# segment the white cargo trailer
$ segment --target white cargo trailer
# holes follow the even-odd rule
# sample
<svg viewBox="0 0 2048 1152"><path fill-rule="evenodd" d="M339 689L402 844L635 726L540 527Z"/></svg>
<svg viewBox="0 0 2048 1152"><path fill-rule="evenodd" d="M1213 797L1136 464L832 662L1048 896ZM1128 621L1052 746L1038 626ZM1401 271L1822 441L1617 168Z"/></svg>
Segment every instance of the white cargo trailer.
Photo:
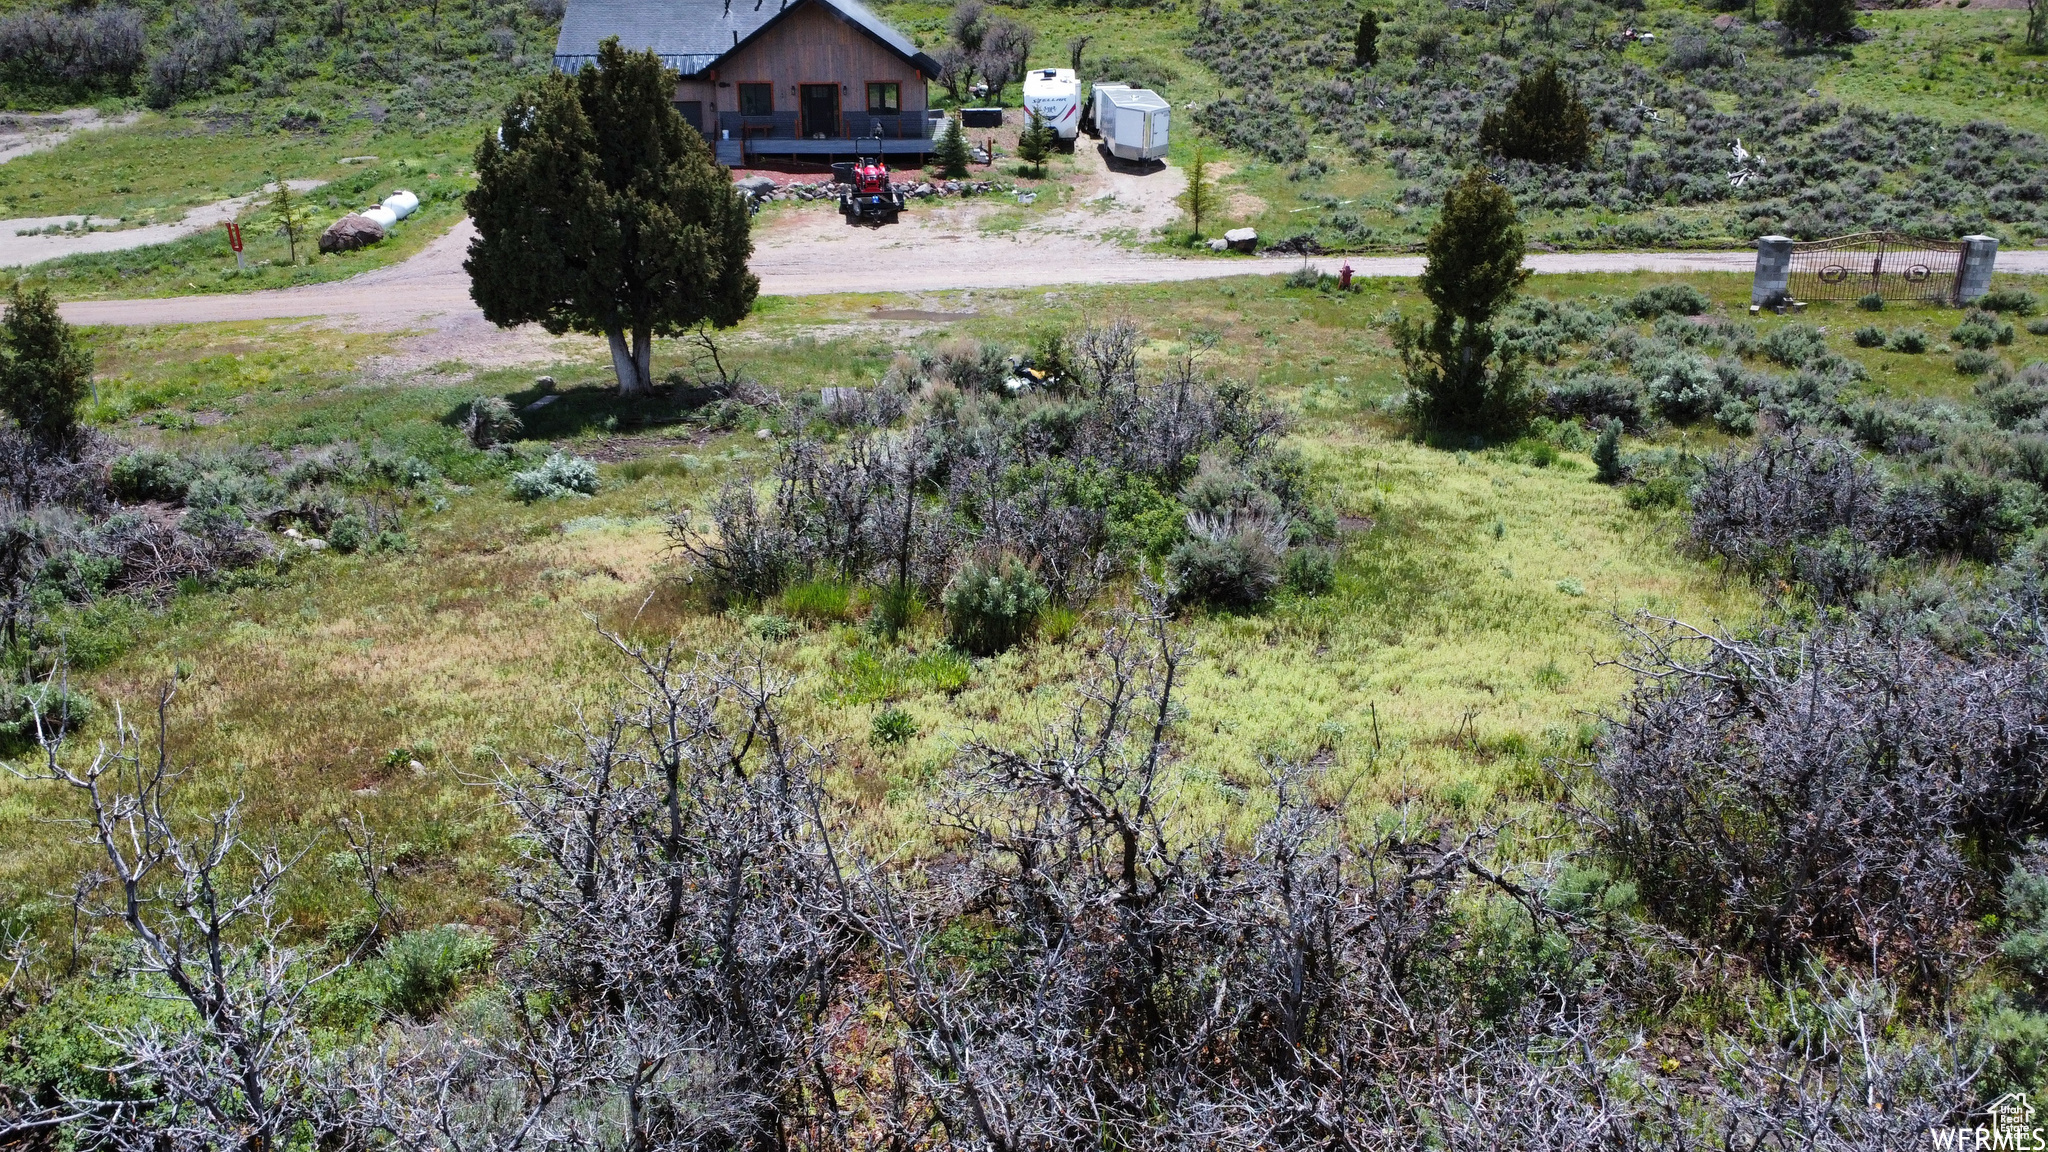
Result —
<svg viewBox="0 0 2048 1152"><path fill-rule="evenodd" d="M1028 73L1023 83L1023 102L1027 115L1033 111L1065 141L1075 140L1079 132L1081 116L1079 86L1075 73L1070 69L1037 69Z"/></svg>
<svg viewBox="0 0 2048 1152"><path fill-rule="evenodd" d="M1096 84L1093 89L1093 116L1098 132L1111 154L1121 159L1139 161L1165 158L1168 152L1170 107L1167 101L1153 91L1118 85Z"/></svg>

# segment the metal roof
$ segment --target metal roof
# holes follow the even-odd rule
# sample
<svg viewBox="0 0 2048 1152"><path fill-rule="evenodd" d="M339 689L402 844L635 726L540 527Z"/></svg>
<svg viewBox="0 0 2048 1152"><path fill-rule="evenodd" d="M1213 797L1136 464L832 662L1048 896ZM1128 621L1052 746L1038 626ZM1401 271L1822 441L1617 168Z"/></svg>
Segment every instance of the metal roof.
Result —
<svg viewBox="0 0 2048 1152"><path fill-rule="evenodd" d="M780 17L807 4L816 4L855 26L930 77L940 71L937 62L857 0L570 0L561 25L555 55L556 67L572 72L595 57L600 41L615 34L628 50L653 49L665 64L686 75L699 74L776 23Z"/></svg>
<svg viewBox="0 0 2048 1152"><path fill-rule="evenodd" d="M1170 109L1170 104L1153 90L1131 88L1115 85L1097 85L1094 90L1106 101L1118 108L1139 111L1156 111Z"/></svg>

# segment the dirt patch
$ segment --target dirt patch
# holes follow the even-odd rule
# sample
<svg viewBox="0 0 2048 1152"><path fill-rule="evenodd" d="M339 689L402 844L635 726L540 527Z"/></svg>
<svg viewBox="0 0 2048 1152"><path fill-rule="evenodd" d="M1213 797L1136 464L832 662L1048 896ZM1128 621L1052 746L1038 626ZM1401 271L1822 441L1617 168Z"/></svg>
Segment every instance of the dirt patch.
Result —
<svg viewBox="0 0 2048 1152"><path fill-rule="evenodd" d="M1232 218L1246 220L1256 219L1267 211L1269 206L1265 199L1249 193L1235 192L1229 196L1226 205L1226 215Z"/></svg>
<svg viewBox="0 0 2048 1152"><path fill-rule="evenodd" d="M0 117L0 163L34 152L54 147L78 132L132 124L140 118L139 111L109 120L90 107L45 114L12 113Z"/></svg>

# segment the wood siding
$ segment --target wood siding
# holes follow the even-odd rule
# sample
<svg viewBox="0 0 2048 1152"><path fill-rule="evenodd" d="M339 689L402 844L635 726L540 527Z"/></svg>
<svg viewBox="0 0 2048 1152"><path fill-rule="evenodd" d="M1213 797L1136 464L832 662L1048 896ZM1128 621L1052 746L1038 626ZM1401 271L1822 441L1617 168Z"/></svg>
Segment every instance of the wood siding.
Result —
<svg viewBox="0 0 2048 1152"><path fill-rule="evenodd" d="M774 107L777 112L798 112L801 85L833 83L840 86L840 112L866 112L867 85L872 82L897 82L904 112L921 112L928 108L927 82L917 69L861 30L819 5L805 4L733 54L719 61L714 83L710 78L685 80L678 85L676 100L704 100L708 120L715 123L715 113L738 110L738 83L767 82L774 86Z"/></svg>

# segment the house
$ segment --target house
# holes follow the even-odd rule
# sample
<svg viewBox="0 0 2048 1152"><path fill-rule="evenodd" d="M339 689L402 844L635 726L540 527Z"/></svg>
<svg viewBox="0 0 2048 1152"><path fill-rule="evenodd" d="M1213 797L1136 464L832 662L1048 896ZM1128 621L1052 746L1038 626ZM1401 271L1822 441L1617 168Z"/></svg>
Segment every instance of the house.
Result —
<svg viewBox="0 0 2048 1152"><path fill-rule="evenodd" d="M930 153L933 147L927 83L940 70L937 62L856 0L570 0L558 36L555 66L573 72L594 58L601 41L616 35L629 50L651 49L681 76L674 98L680 113L711 142L721 163L738 166L754 155L827 159L861 152L893 155Z"/></svg>

